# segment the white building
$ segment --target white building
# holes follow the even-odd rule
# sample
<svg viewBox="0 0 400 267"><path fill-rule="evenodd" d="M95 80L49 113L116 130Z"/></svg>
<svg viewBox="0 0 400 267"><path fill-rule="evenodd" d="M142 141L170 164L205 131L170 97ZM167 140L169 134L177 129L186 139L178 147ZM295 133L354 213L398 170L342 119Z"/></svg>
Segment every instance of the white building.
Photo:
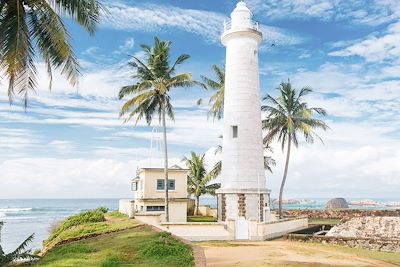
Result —
<svg viewBox="0 0 400 267"><path fill-rule="evenodd" d="M132 217L151 215L160 215L160 220L165 222L165 191L164 168L142 168L137 171L136 175L132 180L132 184L133 198L120 200L120 212L126 214ZM171 222L187 222L187 208L190 197L187 192L187 177L189 170L180 168L176 166L168 169L169 175L168 184L167 184L169 192L169 218Z"/></svg>
<svg viewBox="0 0 400 267"><path fill-rule="evenodd" d="M218 216L219 221L234 220L245 224L251 221L264 222L264 213L269 201L269 190L267 190L263 158L262 130L261 125L261 106L259 76L258 51L259 46L262 41L262 34L257 23L252 20L253 14L241 0L231 14L231 21L225 24L221 40L226 49L226 65L224 109L224 121L222 163L221 188L218 192L219 211Z"/></svg>

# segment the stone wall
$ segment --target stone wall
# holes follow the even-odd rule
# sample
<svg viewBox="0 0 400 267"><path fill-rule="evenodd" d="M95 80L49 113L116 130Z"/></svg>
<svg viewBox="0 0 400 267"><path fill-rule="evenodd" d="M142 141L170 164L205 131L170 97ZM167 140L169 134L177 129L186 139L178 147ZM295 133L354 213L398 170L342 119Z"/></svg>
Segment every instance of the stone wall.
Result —
<svg viewBox="0 0 400 267"><path fill-rule="evenodd" d="M310 219L323 219L352 218L356 217L375 216L381 216L400 217L400 210L287 210L283 212L286 217L290 218L295 217L307 216Z"/></svg>
<svg viewBox="0 0 400 267"><path fill-rule="evenodd" d="M291 234L284 236L284 239L291 240L307 242L312 242L327 243L336 245L340 245L355 248L363 248L373 250L388 252L395 252L400 253L400 240L394 239L385 239L363 238L336 237L324 236L303 235L299 234Z"/></svg>
<svg viewBox="0 0 400 267"><path fill-rule="evenodd" d="M400 217L379 217L365 216L367 217L352 218L339 224L335 226L330 229L326 236L340 237L363 238L388 239L398 239L400 242Z"/></svg>

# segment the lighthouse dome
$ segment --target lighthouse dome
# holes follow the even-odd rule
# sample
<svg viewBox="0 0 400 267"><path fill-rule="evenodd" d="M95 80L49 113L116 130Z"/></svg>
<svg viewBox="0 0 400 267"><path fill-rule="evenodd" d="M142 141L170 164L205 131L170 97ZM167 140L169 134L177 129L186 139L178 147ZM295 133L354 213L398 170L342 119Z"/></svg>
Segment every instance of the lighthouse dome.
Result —
<svg viewBox="0 0 400 267"><path fill-rule="evenodd" d="M235 12L247 12L251 14L252 13L244 1L241 1L237 3L236 8L232 11Z"/></svg>
<svg viewBox="0 0 400 267"><path fill-rule="evenodd" d="M231 19L232 27L235 28L245 28L251 26L251 22L253 14L252 13L244 1L240 1L236 6L236 7L231 14Z"/></svg>

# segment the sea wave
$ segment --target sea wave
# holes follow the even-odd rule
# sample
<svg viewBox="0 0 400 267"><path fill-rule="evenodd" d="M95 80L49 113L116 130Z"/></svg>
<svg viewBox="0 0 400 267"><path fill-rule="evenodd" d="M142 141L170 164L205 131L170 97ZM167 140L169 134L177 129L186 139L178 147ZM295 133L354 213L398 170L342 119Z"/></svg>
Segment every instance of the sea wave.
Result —
<svg viewBox="0 0 400 267"><path fill-rule="evenodd" d="M30 211L34 208L0 208L0 213L14 213L28 211Z"/></svg>
<svg viewBox="0 0 400 267"><path fill-rule="evenodd" d="M6 216L6 214L2 212L0 212L0 218L5 218Z"/></svg>

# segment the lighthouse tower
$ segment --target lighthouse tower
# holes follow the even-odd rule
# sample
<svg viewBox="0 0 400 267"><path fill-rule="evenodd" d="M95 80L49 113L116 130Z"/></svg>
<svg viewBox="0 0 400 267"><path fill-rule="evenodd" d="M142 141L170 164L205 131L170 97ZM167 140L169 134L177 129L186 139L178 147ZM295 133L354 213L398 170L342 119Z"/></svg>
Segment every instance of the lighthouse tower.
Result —
<svg viewBox="0 0 400 267"><path fill-rule="evenodd" d="M224 22L224 32L221 38L222 43L226 48L226 68L224 106L224 125L223 136L221 189L217 191L219 208L218 217L219 221L226 221L231 220L248 222L249 221L264 221L264 213L269 202L269 190L267 190L264 166L261 119L261 106L259 76L258 51L259 46L262 41L262 34L257 23L252 20L252 13L242 0L231 13L231 22Z"/></svg>

